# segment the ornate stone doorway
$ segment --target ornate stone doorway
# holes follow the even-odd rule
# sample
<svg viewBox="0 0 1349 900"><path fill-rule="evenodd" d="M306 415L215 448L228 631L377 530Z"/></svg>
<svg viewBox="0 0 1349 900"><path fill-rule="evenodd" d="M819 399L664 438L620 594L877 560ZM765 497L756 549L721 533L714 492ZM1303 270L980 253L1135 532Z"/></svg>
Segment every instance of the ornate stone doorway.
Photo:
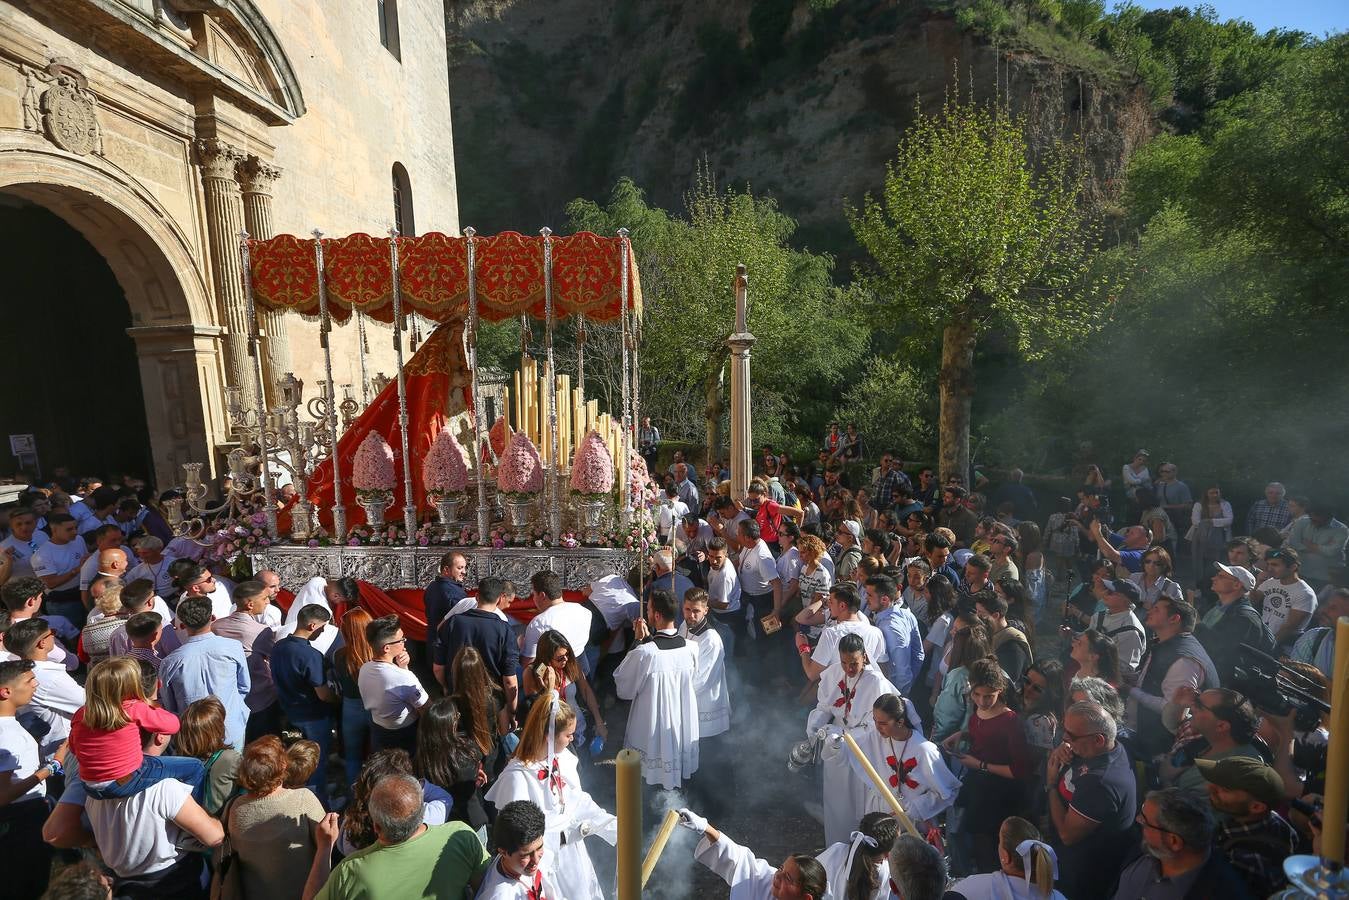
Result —
<svg viewBox="0 0 1349 900"><path fill-rule="evenodd" d="M0 392L0 422L5 433L34 433L44 477L51 477L53 466L65 466L72 475L130 473L149 478L154 473L135 343L127 333L132 319L124 293L106 262L81 234L51 211L17 196L0 192L0 284L4 284L5 364L7 389Z"/></svg>
<svg viewBox="0 0 1349 900"><path fill-rule="evenodd" d="M198 250L155 199L124 172L99 157L69 155L41 143L38 136L0 132L0 200L11 215L32 216L54 228L56 218L85 243L83 249L101 258L104 275L110 273L121 295L103 293L98 299L71 297L77 278L54 285L45 302L64 304L76 315L88 303L120 304L115 317L134 344L134 369L119 369L115 384L98 383L98 346L79 346L59 335L31 335L5 327L6 341L28 341L75 372L90 375L90 405L111 392L126 413L127 431L143 429L138 450L117 451L139 455L139 466L162 488L181 482L181 463L193 460L214 463L213 448L224 441L220 333L202 272ZM35 302L8 289L0 289L0 317L9 318L15 306ZM1 271L23 265L13 247L0 242ZM40 376L39 372L18 372L7 367L7 388ZM134 458L121 463L93 461L97 475L116 465L135 466ZM98 434L92 428L79 437L97 450ZM58 462L41 443L38 448L46 466ZM101 310L95 320L110 328L112 311ZM125 347L125 337L109 338L109 345ZM148 431L148 461L142 447Z"/></svg>

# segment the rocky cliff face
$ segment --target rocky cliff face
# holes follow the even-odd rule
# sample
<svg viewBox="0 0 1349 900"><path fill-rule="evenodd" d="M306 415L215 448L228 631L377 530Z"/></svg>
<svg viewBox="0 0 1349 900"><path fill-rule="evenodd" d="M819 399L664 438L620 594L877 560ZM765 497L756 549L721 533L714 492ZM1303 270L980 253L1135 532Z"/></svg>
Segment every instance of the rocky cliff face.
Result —
<svg viewBox="0 0 1349 900"><path fill-rule="evenodd" d="M1149 136L1153 122L1144 93L1117 80L995 47L959 29L951 17L909 0L446 0L460 219L486 233L563 225L565 203L579 196L602 200L618 176L632 176L654 204L677 208L703 158L719 183L748 183L757 193L770 194L803 226L797 238L815 249L839 249L848 243L844 206L877 189L915 108L937 109L953 78L977 97L1001 96L1027 117L1031 140L1039 147L1056 135L1079 135L1094 165L1093 195L1104 201L1133 148Z"/></svg>

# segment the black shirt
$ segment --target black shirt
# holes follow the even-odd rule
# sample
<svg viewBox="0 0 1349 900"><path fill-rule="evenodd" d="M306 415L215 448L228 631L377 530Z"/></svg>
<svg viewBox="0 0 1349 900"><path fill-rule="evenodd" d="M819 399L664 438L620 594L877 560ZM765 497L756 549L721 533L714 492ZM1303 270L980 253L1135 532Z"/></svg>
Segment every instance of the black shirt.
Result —
<svg viewBox="0 0 1349 900"><path fill-rule="evenodd" d="M446 622L439 631L434 662L449 671L456 653L463 646L473 646L481 655L488 670L498 683L504 676L515 676L519 662L518 646L510 625L493 612L475 608L453 617Z"/></svg>
<svg viewBox="0 0 1349 900"><path fill-rule="evenodd" d="M329 716L329 705L317 697L314 687L326 684L324 656L306 639L290 635L277 642L273 647L270 660L271 671L281 707L292 721L311 721Z"/></svg>
<svg viewBox="0 0 1349 900"><path fill-rule="evenodd" d="M456 604L467 596L462 584L451 579L442 576L436 578L424 591L423 600L426 617L428 640L428 655L435 660L435 649L439 627L450 610Z"/></svg>

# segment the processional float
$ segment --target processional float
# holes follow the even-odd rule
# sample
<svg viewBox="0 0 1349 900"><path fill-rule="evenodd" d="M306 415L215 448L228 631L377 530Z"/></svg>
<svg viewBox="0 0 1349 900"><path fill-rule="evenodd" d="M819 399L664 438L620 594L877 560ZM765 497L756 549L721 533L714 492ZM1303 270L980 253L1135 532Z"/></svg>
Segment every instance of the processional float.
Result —
<svg viewBox="0 0 1349 900"><path fill-rule="evenodd" d="M600 571L624 571L647 542L649 517L645 509L646 470L633 440L639 409L640 281L626 230L610 238L586 232L558 237L545 227L536 237L511 232L485 237L466 227L461 237L434 232L418 236L354 234L338 238L283 235L263 240L240 234L254 396L229 388L225 404L237 446L225 457L230 484L218 506L208 506L199 462L185 464L185 497L167 510L181 530L205 542L223 517L236 522L228 545L266 556L263 564L288 563L294 574L348 574L342 555L401 552L403 560L383 568L405 584L417 583L447 547L490 548L497 554L522 556L519 569L565 552L577 555L577 580ZM325 372L318 395L305 402L302 382L289 372L277 379L270 409L266 401L257 313L264 308L317 318ZM476 350L480 322L522 321L522 364L501 391L506 399L495 423L487 423ZM619 323L619 404L605 413L585 392L586 323ZM370 395L364 355L366 319L390 324L398 372ZM355 317L362 374L361 400L335 377L329 334ZM556 370L554 331L567 318L576 324L575 382ZM543 322L543 358L529 354L530 321ZM277 473L287 474L296 494L287 504L278 504ZM387 525L384 513L401 507L402 527ZM435 325L423 342L418 317ZM465 505L473 510L468 522L457 519ZM602 532L606 513L618 529ZM439 525L422 524L434 511Z"/></svg>

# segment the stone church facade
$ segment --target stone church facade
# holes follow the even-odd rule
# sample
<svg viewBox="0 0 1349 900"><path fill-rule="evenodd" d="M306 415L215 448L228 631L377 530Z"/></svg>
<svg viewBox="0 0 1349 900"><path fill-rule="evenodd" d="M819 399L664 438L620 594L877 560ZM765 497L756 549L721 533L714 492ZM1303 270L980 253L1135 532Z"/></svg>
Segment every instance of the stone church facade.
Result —
<svg viewBox="0 0 1349 900"><path fill-rule="evenodd" d="M253 397L239 231L262 237L277 233L384 233L398 218L405 233L458 230L443 4L434 0L0 0L0 202L41 206L71 225L106 260L129 307L154 476L161 487L180 482L183 462L219 463L219 448L230 443L224 389L236 385ZM264 384L294 371L312 397L324 375L315 322L265 312L262 317ZM332 335L336 382L360 386L356 328L348 324ZM389 332L376 325L368 336L370 374L394 371ZM24 302L0 290L0 319L9 304Z"/></svg>

